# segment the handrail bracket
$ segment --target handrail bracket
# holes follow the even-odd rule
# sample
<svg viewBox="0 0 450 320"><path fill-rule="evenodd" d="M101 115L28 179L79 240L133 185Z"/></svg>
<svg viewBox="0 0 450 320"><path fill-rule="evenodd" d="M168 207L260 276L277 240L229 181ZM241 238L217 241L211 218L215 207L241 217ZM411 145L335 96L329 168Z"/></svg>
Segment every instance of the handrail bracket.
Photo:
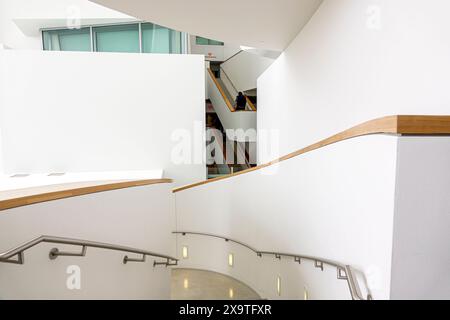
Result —
<svg viewBox="0 0 450 320"><path fill-rule="evenodd" d="M171 262L171 259L167 259L166 262L160 262L154 261L154 262L153 266L155 267L161 265L163 265L167 267L172 266L176 266L178 265L178 261L176 260L172 260L175 262Z"/></svg>
<svg viewBox="0 0 450 320"><path fill-rule="evenodd" d="M182 231L175 231L174 234L191 235L200 235L223 239L228 242L232 242L245 247L255 253L259 257L268 256L272 257L273 256L281 261L282 257L293 258L298 264L302 264L303 261L309 261L314 262L314 267L320 269L323 273L325 265L336 268L337 272L337 279L346 281L348 285L351 297L354 300L372 300L372 296L367 287L367 297L363 297L356 274L351 266L342 264L334 261L311 256L276 252L258 250L246 244L228 237L206 233ZM158 264L164 264L163 262Z"/></svg>
<svg viewBox="0 0 450 320"><path fill-rule="evenodd" d="M343 268L339 267L337 267L337 279L340 280L348 280L348 277L345 270Z"/></svg>
<svg viewBox="0 0 450 320"><path fill-rule="evenodd" d="M142 263L146 261L146 256L147 255L143 254L141 259L130 258L126 255L127 256L124 256L123 260L123 264L127 264L129 262L140 262Z"/></svg>
<svg viewBox="0 0 450 320"><path fill-rule="evenodd" d="M86 256L87 246L82 246L82 249L80 253L67 252L59 251L59 249L58 248L54 248L50 250L49 255L50 260L54 260L59 256L65 256L80 257L84 257Z"/></svg>
<svg viewBox="0 0 450 320"><path fill-rule="evenodd" d="M321 269L322 272L324 270L324 266L323 261L317 260L314 261L314 266L317 268Z"/></svg>
<svg viewBox="0 0 450 320"><path fill-rule="evenodd" d="M20 264L20 265L24 264L24 253L23 251L16 254L17 258L18 259L14 260L10 258L6 259L1 259L0 257L0 262L7 263L16 264Z"/></svg>

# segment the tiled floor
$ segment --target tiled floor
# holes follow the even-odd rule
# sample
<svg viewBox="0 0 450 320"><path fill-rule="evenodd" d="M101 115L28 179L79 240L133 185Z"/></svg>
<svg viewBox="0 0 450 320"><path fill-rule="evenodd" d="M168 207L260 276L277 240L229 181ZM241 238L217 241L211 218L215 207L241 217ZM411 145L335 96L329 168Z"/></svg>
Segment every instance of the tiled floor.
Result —
<svg viewBox="0 0 450 320"><path fill-rule="evenodd" d="M228 276L213 272L189 269L172 269L172 283L171 298L174 300L230 300L234 299L243 300L253 300L260 299L259 295L252 289L246 285Z"/></svg>

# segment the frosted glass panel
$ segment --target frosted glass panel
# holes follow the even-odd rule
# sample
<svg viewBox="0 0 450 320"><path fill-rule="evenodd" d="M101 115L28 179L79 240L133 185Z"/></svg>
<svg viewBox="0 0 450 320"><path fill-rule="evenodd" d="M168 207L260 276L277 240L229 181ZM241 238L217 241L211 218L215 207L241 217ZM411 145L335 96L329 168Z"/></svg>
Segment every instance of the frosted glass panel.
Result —
<svg viewBox="0 0 450 320"><path fill-rule="evenodd" d="M95 45L95 51L102 52L125 52L136 53L140 52L139 37L139 27L137 23L132 25L122 25L103 27L98 27L93 29Z"/></svg>
<svg viewBox="0 0 450 320"><path fill-rule="evenodd" d="M83 28L81 29L54 30L48 31L44 31L43 36L44 50L59 51L91 51L90 28Z"/></svg>
<svg viewBox="0 0 450 320"><path fill-rule="evenodd" d="M182 53L181 36L181 32L173 30L150 23L143 23L142 26L142 42L143 52L148 53Z"/></svg>

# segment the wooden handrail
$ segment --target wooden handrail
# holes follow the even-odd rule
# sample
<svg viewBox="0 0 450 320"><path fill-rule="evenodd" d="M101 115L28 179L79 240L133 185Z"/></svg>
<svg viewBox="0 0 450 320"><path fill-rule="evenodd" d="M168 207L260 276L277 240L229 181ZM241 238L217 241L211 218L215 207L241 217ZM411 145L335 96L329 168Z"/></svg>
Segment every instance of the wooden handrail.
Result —
<svg viewBox="0 0 450 320"><path fill-rule="evenodd" d="M172 180L168 179L147 179L149 180L106 181L71 183L21 189L3 192L9 194L5 197L0 197L0 211L3 210L35 204L50 201L102 192L127 188L166 183L172 183ZM0 191L0 196L3 194Z"/></svg>
<svg viewBox="0 0 450 320"><path fill-rule="evenodd" d="M229 100L220 84L214 74L210 68L208 68L208 72L222 96L228 107L231 112L236 112L236 109L234 108L232 104Z"/></svg>
<svg viewBox="0 0 450 320"><path fill-rule="evenodd" d="M253 111L257 111L256 107L255 106L246 94L245 97L247 101L248 104L252 110Z"/></svg>
<svg viewBox="0 0 450 320"><path fill-rule="evenodd" d="M267 163L232 174L219 177L176 188L173 191L174 193L222 180L255 171L298 156L335 143L356 137L373 134L392 134L415 135L450 135L450 116L425 116L403 115L397 115L395 116L389 116L369 121L356 126L313 144Z"/></svg>

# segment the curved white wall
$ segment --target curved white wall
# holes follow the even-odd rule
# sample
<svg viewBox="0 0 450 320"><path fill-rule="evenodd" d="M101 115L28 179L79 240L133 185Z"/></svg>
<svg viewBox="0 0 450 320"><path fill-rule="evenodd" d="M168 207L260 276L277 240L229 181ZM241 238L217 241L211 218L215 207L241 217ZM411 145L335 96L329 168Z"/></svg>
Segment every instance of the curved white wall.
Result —
<svg viewBox="0 0 450 320"><path fill-rule="evenodd" d="M401 137L385 135L372 135L340 142L280 163L275 166L189 189L176 193L177 230L217 234L244 242L258 250L307 255L331 259L351 266L364 273L370 291L375 299L449 299L450 285L448 273L450 243L448 234L450 202L449 189L450 137ZM181 261L180 266L212 270L228 274L250 285L264 298L277 299L276 280L279 275L282 280L282 299L303 299L305 286L311 299L350 299L346 281L336 280L336 270L328 266L322 273L309 262L298 265L291 257L278 260L273 257L259 258L250 250L230 242L207 237L179 235L177 239L178 255L186 244L189 248L189 258ZM228 253L235 253L235 264L232 268L227 265ZM360 285L364 295L364 279L360 277Z"/></svg>
<svg viewBox="0 0 450 320"><path fill-rule="evenodd" d="M223 69L233 83L237 90L242 91L251 90L257 88L257 79L275 60L255 54L244 51L240 52L240 53L221 65Z"/></svg>
<svg viewBox="0 0 450 320"><path fill-rule="evenodd" d="M172 184L160 184L105 192L43 203L8 210L0 211L0 252L6 251L38 236L47 235L83 239L128 246L173 256L175 255L175 238L170 234L175 226L173 199L171 193ZM61 250L77 252L81 248L74 246L61 246L53 244L41 244L25 252L25 265L0 264L0 299L170 299L170 268L162 267L152 268L153 258L147 257L147 263L122 263L123 255L136 256L132 254L88 248L86 257L59 257L55 260L49 260L48 255L51 248L57 247ZM78 265L81 269L81 290L69 290L65 284L69 276L66 272L70 265Z"/></svg>
<svg viewBox="0 0 450 320"><path fill-rule="evenodd" d="M303 147L362 122L383 116L397 114L450 114L450 92L446 86L450 81L450 47L447 42L442 40L450 37L450 21L446 13L450 10L450 3L445 0L422 1L417 0L376 1L368 0L325 0L313 17L288 48L268 70L258 79L258 128L263 129L272 129L280 131L280 153L285 154ZM274 159L258 159L264 163Z"/></svg>
<svg viewBox="0 0 450 320"><path fill-rule="evenodd" d="M315 256L334 260L351 265L365 273L375 299L389 299L396 167L398 137L378 135L363 137L342 142L294 158L271 167L176 193L177 223L178 230L196 231L224 235L247 243L257 249ZM308 287L316 292L311 298L349 298L344 285L335 279L332 283L323 281L325 276L315 270L304 279L301 274L311 269L297 268L289 263L291 269L280 274L284 280L284 290L298 293L287 297L298 297L299 291L303 291L302 283L306 283ZM226 270L223 260L203 257L202 263L196 260L182 262L188 265L192 264L197 267L204 263L208 269L223 270L248 283L267 298L273 298L273 285L278 266L274 270L269 258L269 265L249 267L254 269L240 269ZM226 251L215 252L200 246L199 251L226 256ZM210 239L202 239L206 245ZM330 272L335 275L335 270L330 268ZM262 274L256 272L260 267ZM240 257L235 262L240 263ZM179 238L178 245L182 245Z"/></svg>
<svg viewBox="0 0 450 320"><path fill-rule="evenodd" d="M183 0L149 0L145 1L137 0L90 0L92 1L139 18L178 30L216 40L255 47L261 47L276 50L283 50L307 22L321 4L322 0L285 0L281 2L270 0L229 0L225 5L219 1L201 0L191 0L187 2Z"/></svg>

